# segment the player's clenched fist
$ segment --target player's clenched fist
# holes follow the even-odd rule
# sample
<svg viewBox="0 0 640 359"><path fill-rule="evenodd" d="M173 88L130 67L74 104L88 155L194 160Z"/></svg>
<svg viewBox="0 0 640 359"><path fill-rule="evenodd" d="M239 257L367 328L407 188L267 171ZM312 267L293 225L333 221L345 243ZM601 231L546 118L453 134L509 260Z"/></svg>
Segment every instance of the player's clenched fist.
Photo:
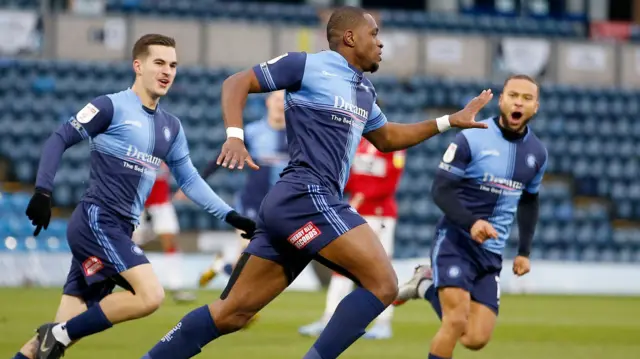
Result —
<svg viewBox="0 0 640 359"><path fill-rule="evenodd" d="M513 268L513 273L518 276L522 276L530 272L530 262L529 258L522 256L518 256L514 259Z"/></svg>
<svg viewBox="0 0 640 359"><path fill-rule="evenodd" d="M239 230L245 232L240 235L246 239L250 239L253 237L256 227L256 223L248 217L243 216L236 212L237 211L232 210L226 215L225 220L228 224Z"/></svg>
<svg viewBox="0 0 640 359"><path fill-rule="evenodd" d="M490 223L484 220L477 220L471 228L470 233L473 240L479 243L482 243L487 240L491 238L498 239L498 233Z"/></svg>
<svg viewBox="0 0 640 359"><path fill-rule="evenodd" d="M47 229L51 216L51 194L46 191L37 188L26 209L26 215L32 223L36 227L33 234L35 237L39 234L42 228Z"/></svg>
<svg viewBox="0 0 640 359"><path fill-rule="evenodd" d="M243 169L245 161L253 170L258 170L259 166L254 162L246 148L243 140L233 137L229 137L224 143L220 154L217 160L217 164L230 169L234 169L236 165L239 170Z"/></svg>
<svg viewBox="0 0 640 359"><path fill-rule="evenodd" d="M452 127L463 128L486 128L489 126L485 123L479 123L475 121L475 117L483 107L489 103L493 96L492 92L489 88L488 90L483 90L481 94L471 100L465 107L465 108L449 116L449 122Z"/></svg>

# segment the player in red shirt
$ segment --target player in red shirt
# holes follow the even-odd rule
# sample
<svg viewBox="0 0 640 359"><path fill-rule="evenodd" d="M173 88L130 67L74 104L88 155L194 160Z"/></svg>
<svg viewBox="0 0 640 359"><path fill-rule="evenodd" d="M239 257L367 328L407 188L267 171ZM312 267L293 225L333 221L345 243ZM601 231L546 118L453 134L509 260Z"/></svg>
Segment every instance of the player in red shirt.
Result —
<svg viewBox="0 0 640 359"><path fill-rule="evenodd" d="M404 168L405 156L405 151L386 153L379 152L370 142L363 138L358 147L351 170L350 176L345 188L345 194L351 195L350 205L357 210L377 233L388 255L392 257L394 245L394 235L397 218L397 206L395 195ZM302 327L298 330L302 335L311 336L319 336L341 300L353 290L353 281L334 272L328 289L325 312L322 319L314 323ZM389 306L376 320L374 326L363 337L371 339L386 339L392 337L391 323L393 311L393 306Z"/></svg>
<svg viewBox="0 0 640 359"><path fill-rule="evenodd" d="M179 232L179 224L174 206L171 201L170 178L169 168L163 163L157 175L156 180L145 203L145 208L140 218L140 224L133 234L133 239L136 244L142 245L159 237L167 263L157 269L165 273L159 273L160 278L166 277L168 281L168 290L172 293L174 301L181 302L190 302L196 299L194 294L184 290L182 279L182 259L176 241L176 236Z"/></svg>

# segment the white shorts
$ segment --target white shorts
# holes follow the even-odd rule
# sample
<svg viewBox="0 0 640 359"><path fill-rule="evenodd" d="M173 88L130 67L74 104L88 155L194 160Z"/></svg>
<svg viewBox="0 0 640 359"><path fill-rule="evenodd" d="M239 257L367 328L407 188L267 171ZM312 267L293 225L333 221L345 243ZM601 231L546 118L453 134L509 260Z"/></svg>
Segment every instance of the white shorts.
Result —
<svg viewBox="0 0 640 359"><path fill-rule="evenodd" d="M389 257L393 256L394 246L394 238L397 219L392 217L368 216L362 216L368 223L372 228L379 238L385 250Z"/></svg>
<svg viewBox="0 0 640 359"><path fill-rule="evenodd" d="M179 224L175 208L171 202L168 202L150 206L144 210L140 217L140 224L136 229L133 236L134 241L138 244L142 244L147 242L157 235L170 234L175 234L179 233ZM147 220L147 211L151 217L150 224Z"/></svg>

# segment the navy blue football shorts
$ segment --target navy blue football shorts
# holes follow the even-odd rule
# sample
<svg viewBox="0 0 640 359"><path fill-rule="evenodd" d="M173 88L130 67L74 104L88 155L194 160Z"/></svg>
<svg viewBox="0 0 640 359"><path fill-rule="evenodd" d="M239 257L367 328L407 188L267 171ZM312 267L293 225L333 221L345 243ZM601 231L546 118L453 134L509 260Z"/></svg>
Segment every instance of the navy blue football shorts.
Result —
<svg viewBox="0 0 640 359"><path fill-rule="evenodd" d="M295 183L280 181L274 185L263 201L259 211L256 234L244 252L278 263L284 267L290 281L294 280L311 261L315 259L336 271L353 278L350 274L343 269L321 257L318 254L325 246L352 229L367 222L348 204L343 201L323 186L311 184Z"/></svg>
<svg viewBox="0 0 640 359"><path fill-rule="evenodd" d="M67 237L72 254L72 264L62 293L84 299L88 306L99 301L112 292L116 284L127 287L128 283L118 274L131 268L149 262L143 252L131 239L134 225L117 215L102 208L97 205L85 202L80 202L73 212L68 225Z"/></svg>
<svg viewBox="0 0 640 359"><path fill-rule="evenodd" d="M437 228L431 256L431 262L435 288L454 287L461 288L469 292L472 300L488 307L498 315L499 310L500 292L500 274L502 267L502 257L481 247L481 245L471 240L468 234L463 233L460 229L446 224L440 224Z"/></svg>

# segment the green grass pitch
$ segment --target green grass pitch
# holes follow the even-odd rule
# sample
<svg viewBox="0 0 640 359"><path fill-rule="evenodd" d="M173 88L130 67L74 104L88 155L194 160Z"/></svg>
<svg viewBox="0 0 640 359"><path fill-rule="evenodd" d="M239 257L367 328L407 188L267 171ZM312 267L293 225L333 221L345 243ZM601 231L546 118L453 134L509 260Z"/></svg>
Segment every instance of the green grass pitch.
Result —
<svg viewBox="0 0 640 359"><path fill-rule="evenodd" d="M640 358L640 298L596 297L516 296L504 296L498 326L491 343L481 352L471 352L458 347L454 357L458 359L472 358L483 359L556 359L579 358L599 359L620 358ZM303 338L297 334L297 327L319 318L324 304L324 292L312 293L287 292L265 309L257 323L249 329L223 338L207 346L197 358L288 359L300 359L313 342L312 338ZM197 305L176 305L168 298L162 308L148 318L118 325L108 331L83 340L67 352L65 359L93 358L98 359L118 359L139 358L165 334L188 311ZM347 359L370 359L379 358L426 359L429 342L439 324L429 305L423 301L415 301L397 309L394 322L394 338L387 341L369 341L361 339L340 357ZM60 289L8 289L0 289L0 358L10 358L21 346L39 324L51 319L58 303ZM216 292L204 291L199 293L199 303L206 303L216 298Z"/></svg>

